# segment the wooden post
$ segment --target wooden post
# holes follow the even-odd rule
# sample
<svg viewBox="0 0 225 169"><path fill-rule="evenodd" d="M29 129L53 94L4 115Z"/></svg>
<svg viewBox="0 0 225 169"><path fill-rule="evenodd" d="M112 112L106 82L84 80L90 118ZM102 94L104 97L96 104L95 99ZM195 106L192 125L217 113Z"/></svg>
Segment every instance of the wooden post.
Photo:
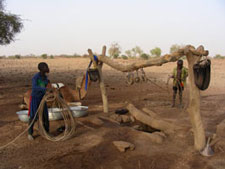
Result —
<svg viewBox="0 0 225 169"><path fill-rule="evenodd" d="M94 67L95 68L97 68L97 64L94 58L94 56L91 49L88 49L88 52L91 60L92 60Z"/></svg>
<svg viewBox="0 0 225 169"><path fill-rule="evenodd" d="M189 105L187 111L189 114L191 123L193 128L194 136L194 145L195 149L199 151L203 149L205 147L206 143L205 133L201 117L200 110L200 92L198 88L196 86L194 81L194 77L193 66L196 62L200 60L200 57L195 55L193 55L193 53L187 50L186 53L186 55L188 63L189 83L190 87L189 98Z"/></svg>
<svg viewBox="0 0 225 169"><path fill-rule="evenodd" d="M99 84L101 92L103 105L103 111L104 113L108 113L109 109L108 111L108 100L106 91L105 87L104 82L102 71L103 62L98 61L101 62L97 64L95 60L94 61L94 56L91 49L88 49L88 52L91 59L93 61L94 67L98 69L100 78L99 80ZM106 52L106 46L104 46L102 52L102 56L105 56Z"/></svg>
<svg viewBox="0 0 225 169"><path fill-rule="evenodd" d="M103 104L103 111L104 113L108 113L109 112L108 107L108 100L106 91L104 83L103 75L102 70L103 62L100 62L100 63L97 68L98 68L99 73L100 77L99 82L101 92ZM102 52L102 56L105 56L106 54L106 46L103 46Z"/></svg>

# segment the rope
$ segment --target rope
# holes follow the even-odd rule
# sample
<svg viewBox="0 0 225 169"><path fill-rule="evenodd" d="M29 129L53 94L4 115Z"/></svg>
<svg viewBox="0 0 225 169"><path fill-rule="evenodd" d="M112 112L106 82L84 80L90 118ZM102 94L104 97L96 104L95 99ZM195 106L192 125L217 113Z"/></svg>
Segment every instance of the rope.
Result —
<svg viewBox="0 0 225 169"><path fill-rule="evenodd" d="M8 143L0 147L0 151L1 150L7 147L11 144L12 144L17 140L24 134L26 133L34 122L37 116L37 112L39 111L37 111L32 121L28 127L14 139Z"/></svg>
<svg viewBox="0 0 225 169"><path fill-rule="evenodd" d="M76 127L76 124L74 120L72 112L69 107L63 99L59 96L58 92L53 92L55 93L48 94L44 96L39 106L38 112L39 118L39 128L40 134L48 140L53 141L59 141L66 140L70 138L74 135ZM55 136L53 136L46 131L44 127L43 120L44 106L46 101L52 101L52 98L54 98L54 102L57 108L59 108L64 120L65 125L65 129L63 133L59 135Z"/></svg>
<svg viewBox="0 0 225 169"><path fill-rule="evenodd" d="M169 93L170 92L166 89L165 89L151 80L150 79L146 77L146 80L150 82L154 85L163 90Z"/></svg>
<svg viewBox="0 0 225 169"><path fill-rule="evenodd" d="M66 140L70 138L74 135L76 127L76 124L73 117L72 112L69 107L64 100L60 97L58 92L53 92L55 93L46 93L43 98L33 119L29 126L21 133L8 143L0 147L0 151L1 150L7 147L12 144L16 141L23 135L27 132L33 123L35 122L37 115L39 115L39 130L42 136L47 139L51 141L57 141ZM45 103L49 101L54 101L55 105L61 110L61 113L63 117L65 125L65 129L63 133L61 135L55 136L50 135L52 134L47 133L45 129L44 130L43 119L43 112Z"/></svg>

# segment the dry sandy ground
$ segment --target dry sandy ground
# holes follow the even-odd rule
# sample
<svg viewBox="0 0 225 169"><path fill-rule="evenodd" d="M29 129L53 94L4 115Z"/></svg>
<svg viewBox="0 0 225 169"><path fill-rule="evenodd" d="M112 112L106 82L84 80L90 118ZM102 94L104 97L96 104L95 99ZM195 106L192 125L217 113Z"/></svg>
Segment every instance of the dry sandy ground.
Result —
<svg viewBox="0 0 225 169"><path fill-rule="evenodd" d="M118 125L106 120L102 123L96 123L93 119L102 113L102 106L100 90L97 83L92 83L87 96L82 102L83 105L89 106L89 116L78 119L83 121L86 125L95 128L91 130L82 126L78 126L76 134L72 139L62 142L50 142L40 136L37 130L35 132L35 141L27 141L27 135L24 135L12 145L0 151L0 169L29 169L34 168L43 169L47 168L62 169L151 169L225 169L225 143L221 141L212 146L216 154L211 157L202 157L193 149L193 133L189 129L181 135L168 135L162 144L153 143L137 131L130 128L132 124L124 125ZM52 82L63 82L74 88L74 78L82 75L88 66L89 60L85 59L58 58L56 59L0 59L0 147L13 139L20 133L26 129L27 125L19 120L15 112L19 111L18 105L22 102L22 94L31 87L31 79L33 74L37 72L37 64L42 61L48 62L51 71L49 77ZM145 68L146 75L155 83L163 88L160 88L152 83L140 83L128 86L125 81L125 74L112 69L105 64L103 70L111 112L121 108L125 108L127 102L131 102L138 108L147 107L162 117L170 120L178 125L180 124L190 127L189 118L187 112L177 107L173 108L170 107L172 94L171 84L168 91L166 84L167 77L176 64L174 63L169 63L159 67L155 67ZM210 87L206 91L202 92L201 109L202 117L207 136L210 136L216 132L216 125L220 123L225 117L225 91L224 87L225 81L225 60L212 60L212 75ZM129 141L135 145L135 150L122 153L118 151L111 142L118 140ZM188 102L188 89L185 89L184 96L184 105L187 106Z"/></svg>

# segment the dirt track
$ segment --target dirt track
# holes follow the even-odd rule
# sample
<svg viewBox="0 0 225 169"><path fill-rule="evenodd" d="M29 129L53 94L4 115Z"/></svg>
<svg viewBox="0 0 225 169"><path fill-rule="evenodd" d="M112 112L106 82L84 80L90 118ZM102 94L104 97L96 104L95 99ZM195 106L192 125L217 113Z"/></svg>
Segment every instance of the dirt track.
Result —
<svg viewBox="0 0 225 169"><path fill-rule="evenodd" d="M87 96L82 102L83 105L89 106L89 116L79 119L89 126L95 128L95 130L91 130L81 126L78 127L75 137L67 141L61 142L50 142L42 138L35 130L35 142L28 141L27 135L22 136L15 144L1 151L0 152L0 169L27 169L36 168L40 169L44 168L65 169L122 169L180 169L225 169L225 142L220 141L212 147L215 152L214 156L209 158L200 156L193 148L193 134L190 129L179 135L171 135L166 138L162 144L153 143L147 138L142 136L139 131L134 130L125 125L118 125L105 120L103 124L94 123L92 119L101 114L102 110L101 94L97 83L92 83ZM0 59L0 147L13 139L27 127L27 124L20 121L15 113L19 110L18 106L21 102L23 93L31 87L31 79L33 75L37 71L36 67L39 62L44 61L48 63L51 71L49 76L50 82L63 82L74 88L75 83L74 78L83 74L88 66L89 59L66 59L59 58L57 59ZM114 70L106 65L103 68L103 73L106 85L109 102L110 113L119 108L124 108L128 102L132 102L137 108L141 108L146 107L152 110L160 116L173 122L190 128L188 113L176 107L172 109L170 105L172 96L171 86L169 86L169 93L165 84L167 79L168 73L170 73L175 65L175 63L169 63L159 67L151 67L145 69L146 75L155 83L162 87L162 89L151 83L140 83L129 86L125 83L125 74ZM202 117L207 136L210 136L216 132L216 125L220 123L225 117L225 91L224 87L225 81L225 60L212 60L212 79L209 89L201 93L202 97L201 108ZM120 153L111 142L116 140L121 140L130 142L135 145L135 150ZM187 106L188 93L188 89L185 89L184 96L184 105Z"/></svg>

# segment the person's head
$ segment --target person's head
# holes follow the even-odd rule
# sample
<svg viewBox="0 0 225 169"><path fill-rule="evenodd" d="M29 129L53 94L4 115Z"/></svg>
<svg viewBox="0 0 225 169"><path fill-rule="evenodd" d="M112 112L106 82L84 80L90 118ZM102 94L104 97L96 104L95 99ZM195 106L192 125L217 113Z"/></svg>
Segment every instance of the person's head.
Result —
<svg viewBox="0 0 225 169"><path fill-rule="evenodd" d="M179 60L178 59L177 64L178 69L182 69L183 65L183 60Z"/></svg>
<svg viewBox="0 0 225 169"><path fill-rule="evenodd" d="M43 62L41 62L38 64L38 68L39 70L42 74L49 73L49 69L47 63Z"/></svg>

